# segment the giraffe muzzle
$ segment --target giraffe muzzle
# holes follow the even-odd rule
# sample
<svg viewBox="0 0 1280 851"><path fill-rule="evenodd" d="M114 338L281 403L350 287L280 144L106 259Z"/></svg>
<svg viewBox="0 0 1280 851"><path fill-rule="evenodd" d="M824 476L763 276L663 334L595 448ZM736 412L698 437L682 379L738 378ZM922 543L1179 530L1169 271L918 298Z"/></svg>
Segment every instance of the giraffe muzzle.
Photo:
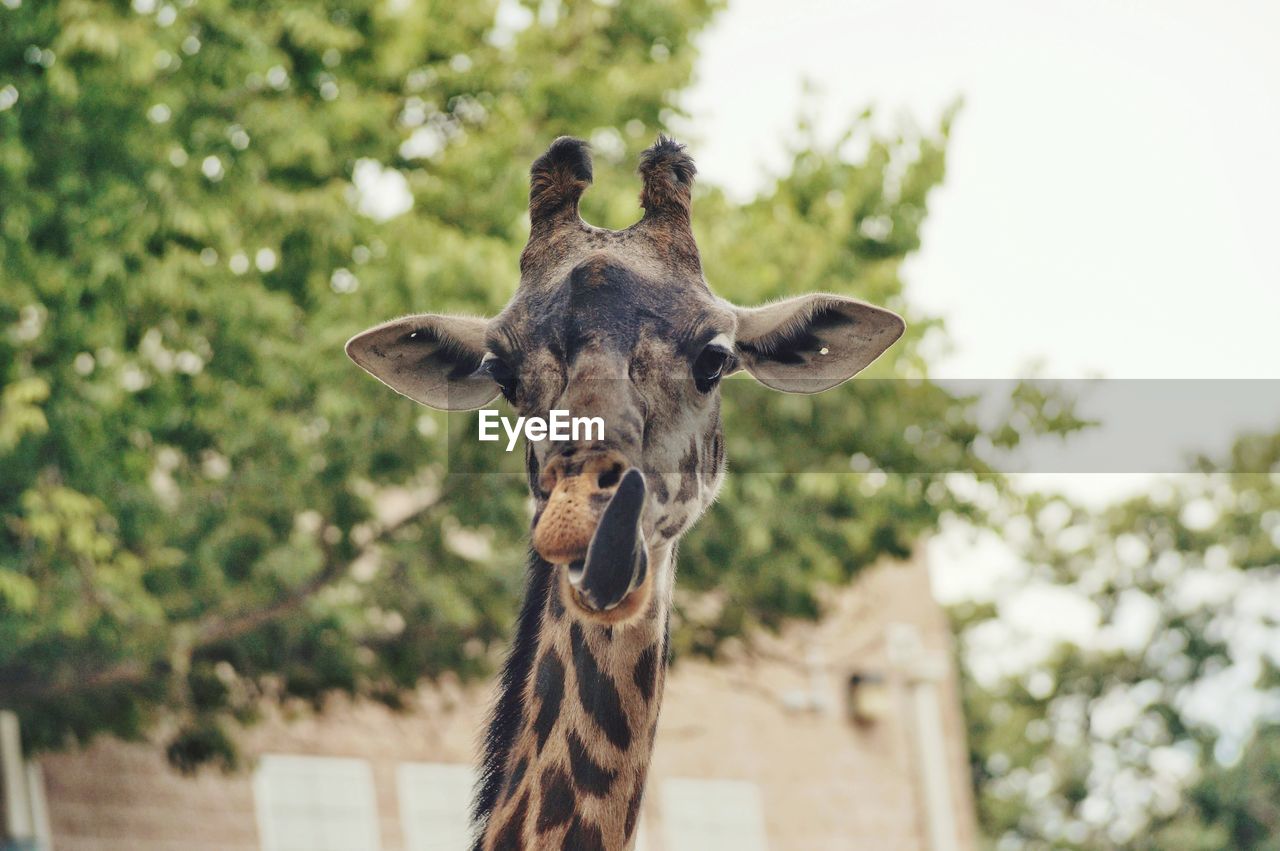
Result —
<svg viewBox="0 0 1280 851"><path fill-rule="evenodd" d="M533 529L532 544L539 555L551 564L568 565L585 559L588 549L606 509L617 491L624 473L630 466L625 457L615 451L585 453L570 451L551 460L544 469L539 480L539 487L547 496L547 502L538 515Z"/></svg>
<svg viewBox="0 0 1280 851"><path fill-rule="evenodd" d="M622 622L638 612L648 600L649 560L641 524L648 492L643 474L628 463L624 455L615 450L591 452L569 451L549 461L538 482L548 499L535 520L532 538L534 550L549 564L565 567L561 577L562 589L567 602L586 616L608 623Z"/></svg>

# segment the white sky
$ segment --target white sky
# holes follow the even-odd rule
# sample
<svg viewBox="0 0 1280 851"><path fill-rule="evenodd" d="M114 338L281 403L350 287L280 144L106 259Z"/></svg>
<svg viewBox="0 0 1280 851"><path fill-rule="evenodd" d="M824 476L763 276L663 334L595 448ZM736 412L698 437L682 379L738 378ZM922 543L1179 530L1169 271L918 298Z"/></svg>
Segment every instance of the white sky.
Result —
<svg viewBox="0 0 1280 851"><path fill-rule="evenodd" d="M946 182L933 196L922 249L905 268L909 296L924 310L945 317L955 351L937 364L936 377L1007 378L1025 374L1034 361L1054 378L1280 378L1280 4L1267 0L1204 3L1185 0L967 0L963 4L936 0L734 0L702 39L697 83L683 102L692 115L684 134L693 144L701 175L745 199L786 168L785 148L801 106L804 81L817 83L820 128L831 137L870 103L889 119L909 116L928 129L959 95L965 102L953 131ZM942 599L993 593L1001 579L1021 571L1013 552L999 540L952 530L930 546L937 590ZM1025 484L1059 489L1094 503L1153 485L1150 475L1028 475ZM1097 624L1059 599L1022 606L1062 635L1092 631Z"/></svg>
<svg viewBox="0 0 1280 851"><path fill-rule="evenodd" d="M999 378L1018 376L1032 360L1042 360L1052 377L1280 377L1280 253L1276 250L1280 192L1280 5L1273 2L1183 2L1176 0L965 1L734 0L703 38L698 80L686 100L700 172L742 198L762 186L762 173L781 171L804 80L818 83L825 130L834 135L864 106L875 103L888 117L910 115L927 128L958 95L966 101L953 133L946 184L935 194L920 254L907 266L909 293L918 305L946 317L957 351L935 373L942 377Z"/></svg>

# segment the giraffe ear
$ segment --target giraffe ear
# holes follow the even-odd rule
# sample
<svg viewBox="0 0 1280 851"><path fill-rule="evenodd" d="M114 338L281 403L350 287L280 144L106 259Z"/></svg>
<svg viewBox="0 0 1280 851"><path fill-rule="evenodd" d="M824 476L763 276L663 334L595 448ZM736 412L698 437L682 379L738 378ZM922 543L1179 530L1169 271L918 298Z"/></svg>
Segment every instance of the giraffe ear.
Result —
<svg viewBox="0 0 1280 851"><path fill-rule="evenodd" d="M769 387L786 392L813 393L824 391L845 381L873 362L901 336L906 324L897 314L848 297L825 294L812 294L791 298L757 308L737 308L738 325L736 348L743 366L759 381Z"/></svg>
<svg viewBox="0 0 1280 851"><path fill-rule="evenodd" d="M374 327L351 338L346 345L346 352L354 362L395 391L429 407L445 410L471 410L491 402L499 392L499 388L491 378L479 371L485 351L484 335L489 320L473 317L421 314L391 321Z"/></svg>

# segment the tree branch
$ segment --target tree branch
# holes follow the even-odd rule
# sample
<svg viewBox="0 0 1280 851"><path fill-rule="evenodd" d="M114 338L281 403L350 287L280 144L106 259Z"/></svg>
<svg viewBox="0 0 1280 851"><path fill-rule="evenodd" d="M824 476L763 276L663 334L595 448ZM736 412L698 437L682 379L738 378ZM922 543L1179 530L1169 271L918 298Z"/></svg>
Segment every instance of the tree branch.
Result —
<svg viewBox="0 0 1280 851"><path fill-rule="evenodd" d="M321 590L345 575L351 563L368 554L374 547L388 539L401 529L422 519L448 500L449 491L446 486L437 496L435 500L380 528L350 561L339 559L334 552L333 546L324 540L322 527L320 543L324 557L321 570L314 576L299 586L260 608L204 621L197 627L193 649L240 637L294 610Z"/></svg>
<svg viewBox="0 0 1280 851"><path fill-rule="evenodd" d="M206 619L195 625L189 650L193 651L219 642L233 640L292 612L317 593L345 575L351 564L404 528L423 519L446 502L451 490L445 486L433 501L381 527L350 561L338 558L332 545L320 539L324 559L320 571L304 582L262 607ZM0 705L9 700L39 701L58 698L119 685L140 684L155 675L155 668L136 660L125 660L105 668L54 681L32 682L27 675L0 669ZM182 624L171 627L173 632L181 632Z"/></svg>
<svg viewBox="0 0 1280 851"><path fill-rule="evenodd" d="M39 701L69 696L86 691L119 685L140 683L147 679L149 671L143 664L135 660L121 662L109 667L91 672L80 672L70 677L62 677L55 680L38 681L27 673L18 672L13 669L0 669L0 680L4 685L0 689L0 707L12 700Z"/></svg>

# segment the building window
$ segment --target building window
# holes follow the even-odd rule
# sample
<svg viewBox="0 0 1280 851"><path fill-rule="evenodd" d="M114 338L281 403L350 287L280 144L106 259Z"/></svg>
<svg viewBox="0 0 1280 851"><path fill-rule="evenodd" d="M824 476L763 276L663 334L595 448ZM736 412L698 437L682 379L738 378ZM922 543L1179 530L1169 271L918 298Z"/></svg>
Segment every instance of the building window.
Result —
<svg viewBox="0 0 1280 851"><path fill-rule="evenodd" d="M754 783L722 780L673 779L666 780L662 788L662 812L667 851L768 851L759 789Z"/></svg>
<svg viewBox="0 0 1280 851"><path fill-rule="evenodd" d="M22 752L18 716L11 711L0 709L0 848L12 847L32 851L47 851L51 846L51 836L42 770L37 763L26 760Z"/></svg>
<svg viewBox="0 0 1280 851"><path fill-rule="evenodd" d="M398 787L400 810L407 851L454 851L469 847L470 831L469 812L476 773L466 765L416 762L400 764L398 768Z"/></svg>
<svg viewBox="0 0 1280 851"><path fill-rule="evenodd" d="M371 769L367 762L361 759L275 755L266 755L261 760L253 781L262 851L379 851L378 815Z"/></svg>

